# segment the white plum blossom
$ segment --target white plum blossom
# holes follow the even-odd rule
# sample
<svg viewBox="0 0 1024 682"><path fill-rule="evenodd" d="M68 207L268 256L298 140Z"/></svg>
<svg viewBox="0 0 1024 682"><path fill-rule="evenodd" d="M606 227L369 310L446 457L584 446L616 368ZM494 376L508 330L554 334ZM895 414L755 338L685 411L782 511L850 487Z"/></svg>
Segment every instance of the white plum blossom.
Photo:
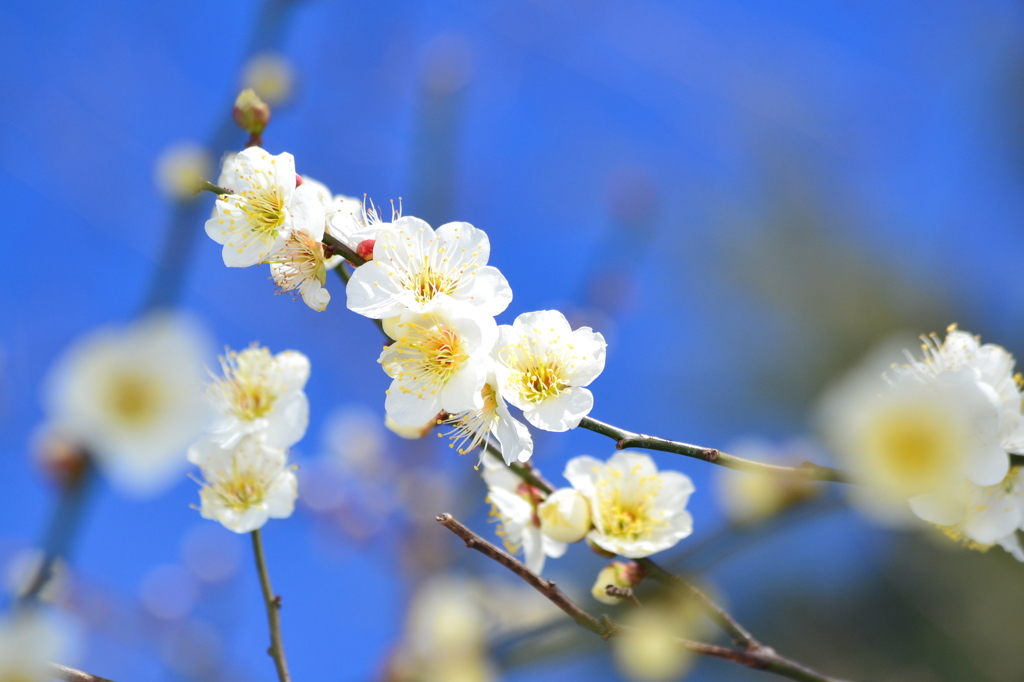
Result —
<svg viewBox="0 0 1024 682"><path fill-rule="evenodd" d="M1015 359L1003 348L994 344L981 344L978 338L960 330L954 325L948 329L946 338L941 344L935 334L923 339L924 360L916 360L908 354L909 365L893 368L894 381L912 379L922 384L949 386L949 390L967 394L976 406L973 411L973 447L966 451L964 475L978 486L996 485L1005 478L1010 468L1009 453L1024 454L1024 419L1021 414L1021 393L1014 375Z"/></svg>
<svg viewBox="0 0 1024 682"><path fill-rule="evenodd" d="M393 378L385 402L386 413L400 426L421 426L444 410L452 414L484 408L483 390L488 376L490 353L497 335L496 325L492 318L451 317L436 313L424 315L409 312L403 315L395 327L397 339L380 354L379 361L387 374Z"/></svg>
<svg viewBox="0 0 1024 682"><path fill-rule="evenodd" d="M213 216L206 222L206 232L214 241L223 245L222 255L225 265L232 267L246 267L263 262L281 251L293 231L304 231L316 240L322 239L326 217L317 189L310 185L298 186L293 156L287 153L274 156L259 147L251 147L226 160L219 182L233 192L218 196Z"/></svg>
<svg viewBox="0 0 1024 682"><path fill-rule="evenodd" d="M337 194L328 208L327 232L357 253L360 249L360 245L376 238L377 231L381 226L386 224L382 217L382 210L371 202L367 208L365 199L361 201L353 197ZM401 208L395 209L392 204L392 223L401 217ZM368 255L372 254L372 249Z"/></svg>
<svg viewBox="0 0 1024 682"><path fill-rule="evenodd" d="M541 533L540 521L537 515L537 507L543 498L543 493L525 482L507 467L493 458L484 458L482 462L484 479L488 487L487 501L493 506L490 513L499 523L496 533L501 537L507 550L514 555L522 551L527 568L538 575L542 572L547 557L557 558L562 556L568 547L566 543L557 541Z"/></svg>
<svg viewBox="0 0 1024 682"><path fill-rule="evenodd" d="M276 448L288 448L302 438L308 425L309 407L307 398L303 390L310 373L310 364L305 355L296 351L284 351L273 356L268 349L255 345L240 352L228 351L221 361L223 376L213 380L207 387L207 397L216 415L209 432L210 438L219 445L230 449L245 435L260 433L264 435L268 446Z"/></svg>
<svg viewBox="0 0 1024 682"><path fill-rule="evenodd" d="M326 283L327 271L336 265L340 257L325 258L324 247L322 242L303 231L294 231L286 241L281 251L268 260L273 278L278 287L278 293L285 293L297 290L306 304L315 311L324 311L331 298L325 287Z"/></svg>
<svg viewBox="0 0 1024 682"><path fill-rule="evenodd" d="M77 341L56 365L48 382L47 401L51 426L72 441L82 444L115 485L133 495L153 494L172 482L186 465L184 450L199 435L210 413L202 397L203 372L208 346L205 334L191 321L168 314L145 319L127 328L102 328Z"/></svg>
<svg viewBox="0 0 1024 682"><path fill-rule="evenodd" d="M247 533L262 527L269 518L286 518L292 514L297 493L297 480L292 467L288 466L286 453L283 449L267 446L261 434L245 435L233 446L223 447L211 438L203 438L188 450L188 460L200 468L202 476L200 495L201 502L200 513L205 518L215 520L236 533Z"/></svg>
<svg viewBox="0 0 1024 682"><path fill-rule="evenodd" d="M63 655L68 648L67 637L52 619L36 612L25 611L19 614L0 620L0 680L12 682L42 682L51 679L49 664Z"/></svg>
<svg viewBox="0 0 1024 682"><path fill-rule="evenodd" d="M586 326L573 331L562 313L550 310L521 314L512 325L499 326L499 338L495 351L497 374L503 398L522 410L528 422L539 428L557 432L575 428L593 407L593 395L585 388L604 370L606 343L603 336Z"/></svg>
<svg viewBox="0 0 1024 682"><path fill-rule="evenodd" d="M481 407L453 414L442 423L452 427L448 433L437 434L441 437L448 436L452 442L449 447L456 447L460 455L470 452L477 446L481 446L481 458L485 456L485 449L491 435L494 435L506 464L510 464L515 461L526 462L532 454L533 444L532 438L526 426L512 417L505 402L502 397L495 374L492 369L481 391L483 403Z"/></svg>
<svg viewBox="0 0 1024 682"><path fill-rule="evenodd" d="M630 452L618 452L606 462L587 456L576 457L567 463L564 474L574 488L588 500L594 527L587 536L589 540L602 549L630 558L640 558L668 549L692 533L692 516L684 509L695 486L683 473L672 471L659 472L653 460L646 455Z"/></svg>
<svg viewBox="0 0 1024 682"><path fill-rule="evenodd" d="M446 223L435 232L424 220L404 215L393 222L379 225L375 235L373 259L355 270L347 286L348 308L369 318L382 319L399 315L406 311L426 314L443 310L464 315L493 316L505 310L512 298L512 292L503 275L496 268L487 265L490 249L488 236L482 231L465 222Z"/></svg>
<svg viewBox="0 0 1024 682"><path fill-rule="evenodd" d="M1024 562L1024 552L1017 537L1016 531L1024 521L1024 469L1013 467L1000 484L988 486L978 486L966 478L962 478L952 491L945 490L916 496L910 500L911 509L918 517L937 526L949 537L970 548L984 551L998 543L1018 560Z"/></svg>
<svg viewBox="0 0 1024 682"><path fill-rule="evenodd" d="M582 540L592 528L591 515L587 498L581 493L572 488L562 488L553 492L538 506L537 511L542 533L548 537L560 542L573 543Z"/></svg>

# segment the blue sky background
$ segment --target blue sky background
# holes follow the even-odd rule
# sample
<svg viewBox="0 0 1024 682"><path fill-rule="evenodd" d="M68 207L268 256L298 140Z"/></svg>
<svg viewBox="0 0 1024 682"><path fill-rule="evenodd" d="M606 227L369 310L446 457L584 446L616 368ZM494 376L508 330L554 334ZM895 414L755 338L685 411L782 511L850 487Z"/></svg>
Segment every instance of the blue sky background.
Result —
<svg viewBox="0 0 1024 682"><path fill-rule="evenodd" d="M294 153L299 170L341 193L403 199L405 212L438 223L465 220L489 232L493 263L505 273L516 296L499 323L531 310L558 308L609 337L608 368L594 384L595 417L634 430L719 447L751 433L779 439L808 430L808 411L821 387L891 331L929 332L954 321L1020 355L1024 348L1020 254L1024 251L1024 16L1014 2L777 2L534 1L349 3L314 1L270 4L265 26L256 2L0 4L0 190L7 290L0 298L0 457L8 479L0 503L0 558L5 565L40 537L54 496L29 459L31 433L43 421L39 385L60 351L98 324L129 322L141 308L175 209L154 184L154 159L173 143L196 140L218 155L245 143L242 131L222 132L251 52L276 49L293 65L297 82L293 99L275 109L264 147ZM164 496L142 502L126 500L102 483L91 500L73 556L76 609L87 633L81 667L122 682L188 679L274 679L266 648L266 625L246 540L198 517L196 485L185 478ZM485 533L483 493L470 461L432 443L408 445L387 434L384 452L395 468L379 488L396 497L402 471L437 492L435 510L397 506L362 540L308 507L265 530L272 577L283 597L286 644L295 679L374 680L400 635L410 586L423 577L410 536L467 574L492 570L429 520L436 512L458 510ZM379 331L345 309L341 287L324 314L274 293L266 269L227 270L201 228L211 197L188 214L197 240L184 270L180 306L203 320L218 346L295 348L312 359L310 430L295 455L314 469L329 417L340 409L360 409L382 418L387 379L377 364ZM794 525L720 563L710 579L744 617L785 639L788 625L771 619L781 594L833 606L875 582L910 539L878 530L845 510ZM157 567L186 567L184 539L238 558L238 570L220 582L184 581L202 588L189 613L161 619L139 606L139 595ZM538 435L535 462L552 479L577 454L611 455L610 441L588 432ZM658 454L659 466L686 471L698 488L691 501L696 541L723 525L707 465ZM510 670L504 679L618 678L603 652ZM602 562L581 546L547 570L561 582L587 589ZM214 648L215 668L174 669L175 646L195 652L198 641ZM693 680L754 679L755 674L713 663L697 667ZM354 478L343 482L352 501L375 495ZM966 561L1003 562L996 552Z"/></svg>

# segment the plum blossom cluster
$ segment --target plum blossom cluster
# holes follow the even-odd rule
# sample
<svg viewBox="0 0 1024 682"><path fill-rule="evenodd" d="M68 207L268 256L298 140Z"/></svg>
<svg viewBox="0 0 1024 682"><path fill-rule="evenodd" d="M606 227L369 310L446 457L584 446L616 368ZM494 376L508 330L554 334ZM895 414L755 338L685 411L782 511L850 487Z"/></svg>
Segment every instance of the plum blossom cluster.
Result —
<svg viewBox="0 0 1024 682"><path fill-rule="evenodd" d="M222 372L207 385L206 396L213 418L205 435L188 449L188 459L201 470L200 510L202 517L215 520L236 533L251 532L263 526L269 518L284 518L291 515L297 495L297 479L287 460L288 449L302 438L308 425L309 405L303 389L309 377L310 363L304 355L295 351L285 351L274 355L266 348L254 345L240 352L229 351L221 359Z"/></svg>
<svg viewBox="0 0 1024 682"><path fill-rule="evenodd" d="M1004 348L994 344L982 344L978 338L953 326L942 341L936 334L923 338L923 359L907 353L908 365L894 365L885 376L886 384L854 386L837 393L829 406L829 432L836 449L844 456L853 475L868 486L859 494L876 512L881 509L892 518L892 509L909 508L913 515L941 529L946 535L970 548L984 550L998 544L1022 562L1024 556L1016 531L1024 527L1024 474L1010 456L1024 454L1024 420L1022 416L1021 376L1014 374L1015 360Z"/></svg>
<svg viewBox="0 0 1024 682"><path fill-rule="evenodd" d="M686 475L673 471L660 471L649 456L631 452L619 452L605 462L589 456L576 457L568 462L563 473L571 486L548 493L531 485L495 461L485 460L483 476L487 484L491 515L499 524L497 531L510 553L523 553L527 567L536 573L541 573L547 557L558 558L564 554L568 544L584 540L599 553L637 559L668 549L692 533L692 517L685 508L695 487Z"/></svg>
<svg viewBox="0 0 1024 682"><path fill-rule="evenodd" d="M394 211L386 222L376 208L342 195L333 196L323 184L297 175L291 154L272 155L254 146L226 160L218 183L230 192L220 195L213 215L206 223L207 234L221 245L224 264L235 268L267 263L280 291L297 291L312 309L323 310L331 297L324 287L327 270L345 265L322 240L327 233L365 261L352 272L346 287L348 309L380 322L392 340L378 360L392 381L384 402L388 419L398 429L418 429L443 421L453 445L463 454L496 439L506 463L528 461L534 447L528 428L511 414L509 404L520 410L528 423L548 431L574 429L593 407L593 395L586 388L604 369L606 344L602 335L585 326L574 330L557 310L521 314L511 325L498 325L494 318L508 307L513 293L501 271L489 264L490 244L486 233L465 222L450 222L435 230L423 220Z"/></svg>

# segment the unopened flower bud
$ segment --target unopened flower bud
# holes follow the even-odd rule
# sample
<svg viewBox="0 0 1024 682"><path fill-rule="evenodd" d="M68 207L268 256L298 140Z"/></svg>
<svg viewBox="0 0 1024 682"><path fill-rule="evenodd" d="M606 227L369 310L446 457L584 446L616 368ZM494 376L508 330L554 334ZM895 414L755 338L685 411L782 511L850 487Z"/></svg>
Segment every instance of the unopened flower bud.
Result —
<svg viewBox="0 0 1024 682"><path fill-rule="evenodd" d="M592 594L594 598L603 603L612 605L620 603L623 598L608 595L607 587L611 585L623 589L630 589L640 583L646 573L641 566L635 562L613 562L607 566L600 572L592 589Z"/></svg>
<svg viewBox="0 0 1024 682"><path fill-rule="evenodd" d="M356 254L365 260L368 261L373 259L373 254L375 243L375 239L366 239L358 244L356 250Z"/></svg>
<svg viewBox="0 0 1024 682"><path fill-rule="evenodd" d="M397 340L399 335L396 329L396 326L402 316L394 316L382 319L382 329L388 337L394 340Z"/></svg>
<svg viewBox="0 0 1024 682"><path fill-rule="evenodd" d="M88 455L84 448L76 441L56 428L45 428L35 435L34 449L37 462L49 478L60 486L65 487L77 485L84 473L88 464Z"/></svg>
<svg viewBox="0 0 1024 682"><path fill-rule="evenodd" d="M233 119L239 127L252 135L260 135L268 124L271 115L269 107L252 89L244 89L236 100L233 111Z"/></svg>
<svg viewBox="0 0 1024 682"><path fill-rule="evenodd" d="M557 542L571 543L581 541L591 529L591 516L588 502L584 496L573 488L563 488L557 490L538 506L538 516L540 520L541 532Z"/></svg>

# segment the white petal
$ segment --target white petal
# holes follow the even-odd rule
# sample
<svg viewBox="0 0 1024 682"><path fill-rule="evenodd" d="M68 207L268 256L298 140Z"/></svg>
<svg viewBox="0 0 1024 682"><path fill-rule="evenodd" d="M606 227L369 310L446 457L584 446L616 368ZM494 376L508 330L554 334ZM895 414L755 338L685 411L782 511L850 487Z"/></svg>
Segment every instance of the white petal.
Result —
<svg viewBox="0 0 1024 682"><path fill-rule="evenodd" d="M593 396L587 388L578 387L567 390L554 398L542 402L538 404L525 403L522 409L527 420L536 427L553 432L561 432L577 427L584 416L590 413L593 406Z"/></svg>

